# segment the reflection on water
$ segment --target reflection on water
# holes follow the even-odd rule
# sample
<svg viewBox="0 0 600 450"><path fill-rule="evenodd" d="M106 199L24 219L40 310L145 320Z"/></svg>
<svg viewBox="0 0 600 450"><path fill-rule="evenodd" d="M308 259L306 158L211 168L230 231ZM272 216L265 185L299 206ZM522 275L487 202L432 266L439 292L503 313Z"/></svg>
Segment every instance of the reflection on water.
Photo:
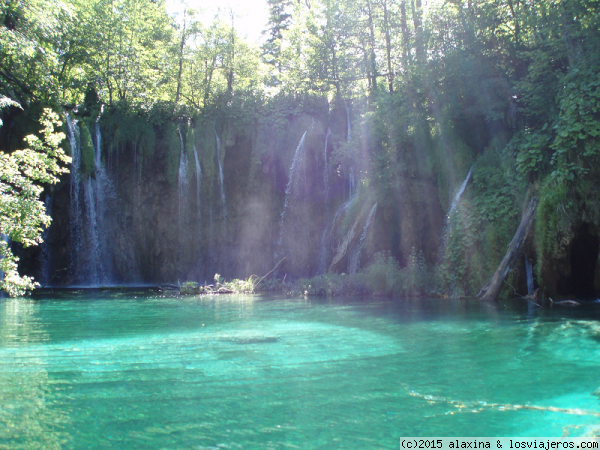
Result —
<svg viewBox="0 0 600 450"><path fill-rule="evenodd" d="M68 441L68 430L69 415L66 411L53 407L52 391L54 382L48 378L48 349L42 344L49 339L39 315L39 303L31 299L0 299L0 405L0 448L4 448L5 443L10 449L30 449L34 448L59 449ZM36 351L30 351L31 345L35 345Z"/></svg>
<svg viewBox="0 0 600 450"><path fill-rule="evenodd" d="M357 299L317 299L235 296L192 298L165 298L150 292L99 292L50 294L34 299L0 299L0 448L294 448L398 448L399 436L534 436L587 435L600 432L600 403L593 393L600 385L600 324L596 321L598 306L566 311L538 310L532 313L525 304L500 304L497 308L466 300L372 301Z"/></svg>

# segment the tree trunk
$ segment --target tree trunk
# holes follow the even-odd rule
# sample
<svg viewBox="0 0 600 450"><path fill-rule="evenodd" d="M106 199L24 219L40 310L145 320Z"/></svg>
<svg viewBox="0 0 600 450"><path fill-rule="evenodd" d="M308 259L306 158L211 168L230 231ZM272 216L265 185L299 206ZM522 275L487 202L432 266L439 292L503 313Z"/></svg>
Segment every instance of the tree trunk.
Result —
<svg viewBox="0 0 600 450"><path fill-rule="evenodd" d="M370 43L369 41L370 49L370 59L372 82L372 86L373 90L377 90L377 70L375 50L375 36L372 10L370 0L367 0L368 23L370 34Z"/></svg>
<svg viewBox="0 0 600 450"><path fill-rule="evenodd" d="M408 60L409 48L408 50L409 44L409 37L407 25L406 9L404 0L400 5L401 17L402 44L402 56L403 68L405 72L407 69Z"/></svg>
<svg viewBox="0 0 600 450"><path fill-rule="evenodd" d="M388 73L388 84L389 92L393 94L393 86L394 76L392 68L391 51L391 40L389 26L387 6L387 0L384 0L383 6L384 10L384 23L386 46L387 63Z"/></svg>
<svg viewBox="0 0 600 450"><path fill-rule="evenodd" d="M233 10L230 10L231 24L231 52L229 72L227 76L227 92L231 97L233 90L234 67L235 53L235 40L234 15Z"/></svg>
<svg viewBox="0 0 600 450"><path fill-rule="evenodd" d="M177 80L177 84L175 102L176 106L179 101L181 86L182 75L183 67L183 57L185 44L186 34L186 11L184 8L184 18L182 34L180 47L179 64L179 68Z"/></svg>
<svg viewBox="0 0 600 450"><path fill-rule="evenodd" d="M496 300L504 284L504 280L514 265L516 261L521 255L523 251L523 243L530 232L534 222L537 200L536 198L532 198L531 202L523 215L521 222L513 238L510 243L506 254L490 281L481 289L477 296L481 300L488 301L492 301Z"/></svg>
<svg viewBox="0 0 600 450"><path fill-rule="evenodd" d="M416 58L419 63L424 64L426 61L425 48L425 44L423 35L422 22L422 4L421 0L411 0L411 5L413 18L413 22L415 31L415 38Z"/></svg>

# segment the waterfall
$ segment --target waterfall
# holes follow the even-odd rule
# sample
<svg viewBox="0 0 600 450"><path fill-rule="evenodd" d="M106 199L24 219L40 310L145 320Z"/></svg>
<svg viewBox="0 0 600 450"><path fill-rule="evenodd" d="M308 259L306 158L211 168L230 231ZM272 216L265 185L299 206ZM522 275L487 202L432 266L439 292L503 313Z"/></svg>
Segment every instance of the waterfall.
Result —
<svg viewBox="0 0 600 450"><path fill-rule="evenodd" d="M86 230L88 234L89 243L91 244L90 252L91 250L91 258L89 262L89 267L90 271L88 281L94 285L98 285L100 281L100 244L99 240L96 202L94 188L91 177L88 177L84 184L84 192L85 208L87 212L86 218L87 220L87 226Z"/></svg>
<svg viewBox="0 0 600 450"><path fill-rule="evenodd" d="M72 273L79 264L79 257L81 246L81 240L82 220L79 200L80 186L80 171L81 159L80 138L79 129L76 122L71 119L68 113L65 114L67 129L67 136L70 144L72 160L70 171L70 229Z"/></svg>
<svg viewBox="0 0 600 450"><path fill-rule="evenodd" d="M188 182L187 171L187 166L188 162L187 155L185 151L184 141L180 126L178 126L178 130L180 138L180 157L178 173L178 211L180 235L185 225L185 221L184 218L187 211Z"/></svg>
<svg viewBox="0 0 600 450"><path fill-rule="evenodd" d="M95 122L93 143L94 159L94 174L88 174L84 180L81 171L81 141L79 127L76 121L72 120L66 113L67 134L72 150L72 161L70 177L70 200L71 278L72 282L77 285L96 286L114 283L112 260L112 248L111 244L115 230L107 222L110 208L109 204L116 196L111 180L102 164L100 118Z"/></svg>
<svg viewBox="0 0 600 450"><path fill-rule="evenodd" d="M304 163L304 158L305 154L304 149L304 143L307 132L305 132L302 137L296 149L289 173L289 178L285 193L285 199L283 212L281 214L282 221L283 220L285 213L289 206L291 200L297 200L300 190L301 170Z"/></svg>
<svg viewBox="0 0 600 450"><path fill-rule="evenodd" d="M322 236L321 243L321 252L318 273L324 273L326 269L327 265L327 261L329 256L329 245L336 223L345 212L347 212L350 207L356 199L358 195L355 195L343 204L338 209L335 214L330 226L325 228Z"/></svg>
<svg viewBox="0 0 600 450"><path fill-rule="evenodd" d="M362 233L360 237L359 242L355 250L349 260L348 273L357 273L359 267L360 259L361 252L368 233L373 223L374 217L379 203L375 203L372 208L368 215L364 225Z"/></svg>
<svg viewBox="0 0 600 450"><path fill-rule="evenodd" d="M350 169L348 180L349 193L349 197L353 197L352 196L355 190L355 179L354 166L351 166Z"/></svg>
<svg viewBox="0 0 600 450"><path fill-rule="evenodd" d="M201 211L201 193L202 177L202 173L198 155L196 146L194 143L193 149L195 161L196 173L196 193L197 215L198 225L200 229Z"/></svg>
<svg viewBox="0 0 600 450"><path fill-rule="evenodd" d="M470 169L465 179L456 193L450 209L448 214L449 214L455 209L458 204L463 193L466 188L469 181L472 175L474 168L474 164L473 164Z"/></svg>
<svg viewBox="0 0 600 450"><path fill-rule="evenodd" d="M324 155L324 169L323 174L324 196L325 209L324 220L324 227L321 242L321 249L318 273L323 273L325 269L325 262L327 258L326 239L327 232L328 230L327 221L329 214L329 179L327 153L328 139L331 134L331 130L329 127L325 138Z"/></svg>
<svg viewBox="0 0 600 450"><path fill-rule="evenodd" d="M51 282L50 263L51 257L50 246L48 241L49 233L49 227L43 231L42 236L43 242L41 247L40 266L40 276L39 274L40 284L44 286ZM52 216L52 195L47 195L45 199L45 212L47 216Z"/></svg>
<svg viewBox="0 0 600 450"><path fill-rule="evenodd" d="M526 278L527 280L527 291L528 295L532 293L534 289L533 272L532 266L528 260L527 256L525 255Z"/></svg>
<svg viewBox="0 0 600 450"><path fill-rule="evenodd" d="M328 203L329 197L329 174L327 153L328 141L329 137L331 134L331 129L329 128L326 135L325 141L324 152L323 157L324 155L324 169L323 173L324 195L324 200L326 205L327 211L329 207Z"/></svg>
<svg viewBox="0 0 600 450"><path fill-rule="evenodd" d="M296 149L289 172L289 178L285 193L284 207L280 217L280 231L278 243L278 253L283 249L284 241L285 216L293 201L297 201L300 191L300 183L302 176L301 170L304 166L305 152L304 143L307 132L305 132L302 137ZM280 255L281 254L276 254L276 260Z"/></svg>
<svg viewBox="0 0 600 450"><path fill-rule="evenodd" d="M220 154L221 142L217 133L216 128L216 124L214 127L214 131L216 139L216 144L217 158L219 170L219 178L221 199L223 219L227 219L227 214L226 201L224 187L224 178L222 164Z"/></svg>
<svg viewBox="0 0 600 450"><path fill-rule="evenodd" d="M100 126L99 119L100 121L100 116L99 116L95 124L95 136L96 140L95 145L95 166L96 170L101 169L103 169L101 162L101 135Z"/></svg>

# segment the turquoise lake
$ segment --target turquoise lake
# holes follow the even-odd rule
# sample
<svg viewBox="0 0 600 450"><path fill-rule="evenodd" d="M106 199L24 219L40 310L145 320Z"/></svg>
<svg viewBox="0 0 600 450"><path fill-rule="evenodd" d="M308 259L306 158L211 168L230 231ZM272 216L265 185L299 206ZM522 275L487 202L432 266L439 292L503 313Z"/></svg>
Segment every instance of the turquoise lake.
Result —
<svg viewBox="0 0 600 450"><path fill-rule="evenodd" d="M171 298L143 290L122 292L99 291L48 293L22 299L0 299L0 449L84 449L93 448L202 449L398 449L400 436L584 436L600 434L600 397L593 394L600 386L600 304L573 308L531 309L524 301L486 305L470 300L413 300L333 299L266 296L259 295Z"/></svg>

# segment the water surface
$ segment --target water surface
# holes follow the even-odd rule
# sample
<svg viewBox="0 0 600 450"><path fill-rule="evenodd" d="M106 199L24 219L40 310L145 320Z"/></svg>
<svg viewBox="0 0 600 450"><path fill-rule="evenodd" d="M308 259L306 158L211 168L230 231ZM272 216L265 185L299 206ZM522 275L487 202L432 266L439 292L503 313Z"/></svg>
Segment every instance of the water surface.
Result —
<svg viewBox="0 0 600 450"><path fill-rule="evenodd" d="M466 300L375 301L366 299L315 299L250 296L167 298L155 292L89 292L50 294L24 299L0 299L0 448L21 449L43 448L256 449L397 449L399 436L576 436L600 434L600 399L592 393L600 387L600 327L598 306L527 311L527 304L503 304L493 307Z"/></svg>

